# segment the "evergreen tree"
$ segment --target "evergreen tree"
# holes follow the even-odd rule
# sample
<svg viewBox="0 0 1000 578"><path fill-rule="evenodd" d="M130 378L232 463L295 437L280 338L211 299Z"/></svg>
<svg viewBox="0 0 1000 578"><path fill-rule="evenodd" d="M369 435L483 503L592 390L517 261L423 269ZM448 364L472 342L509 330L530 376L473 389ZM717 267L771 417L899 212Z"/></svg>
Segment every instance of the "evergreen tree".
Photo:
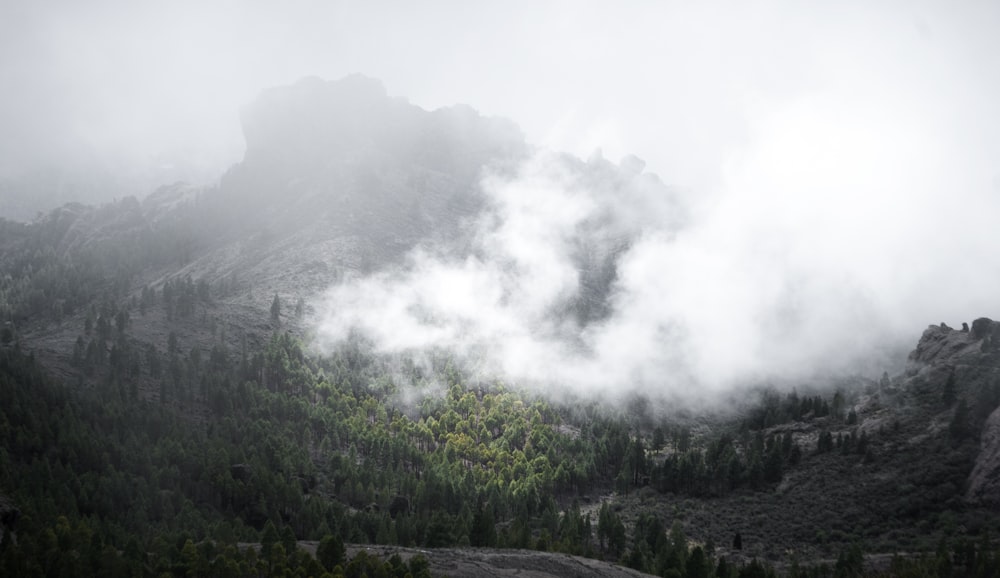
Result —
<svg viewBox="0 0 1000 578"><path fill-rule="evenodd" d="M496 537L495 522L492 508L487 503L486 507L482 506L474 513L469 536L470 545L474 547L492 547L496 545L497 535Z"/></svg>
<svg viewBox="0 0 1000 578"><path fill-rule="evenodd" d="M281 537L277 529L271 520L268 520L265 525L260 536L261 550L265 559L269 559L272 551L275 545L280 542Z"/></svg>
<svg viewBox="0 0 1000 578"><path fill-rule="evenodd" d="M280 321L281 308L281 304L280 299L276 292L271 304L270 309L271 320L276 323Z"/></svg>
<svg viewBox="0 0 1000 578"><path fill-rule="evenodd" d="M704 551L699 545L691 550L686 563L686 578L708 578L710 569Z"/></svg>
<svg viewBox="0 0 1000 578"><path fill-rule="evenodd" d="M326 570L332 572L335 566L342 565L346 554L345 548L343 542L339 536L331 534L326 534L320 542L317 548L317 558Z"/></svg>

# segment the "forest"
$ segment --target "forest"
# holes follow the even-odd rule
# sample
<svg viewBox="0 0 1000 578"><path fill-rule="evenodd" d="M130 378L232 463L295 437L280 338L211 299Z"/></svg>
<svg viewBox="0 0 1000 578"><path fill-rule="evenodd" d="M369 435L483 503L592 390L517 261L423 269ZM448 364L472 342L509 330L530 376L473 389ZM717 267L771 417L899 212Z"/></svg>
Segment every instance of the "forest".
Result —
<svg viewBox="0 0 1000 578"><path fill-rule="evenodd" d="M941 530L956 504L947 490L916 492L877 511L888 533L930 517L941 521L917 538L902 532L909 553L893 557L879 570L864 565L865 554L894 548L853 527L813 529L831 559L760 559L743 551L745 527L699 528L692 520L622 507L631 499L724 505L778 495L788 473L876 465L891 458L880 446L901 425L861 430L855 403L866 387L890 394L890 380L809 393L763 388L714 417L647 410L651 401L640 397L618 405L591 399L554 400L498 380L472 376L445 350L420 359L378 354L358 335L325 356L309 349L297 327L306 306L274 295L256 323L268 330L254 334L221 318L220 303L249 285L236 272L212 280L171 274L150 283L150 270L185 261L197 245L170 221L158 230L64 250L77 208L65 207L32 226L0 220L0 498L6 497L0 560L0 576L424 576L432 572L425 557L347 555L346 544L375 544L425 548L497 548L556 552L611 561L658 576L994 576L1000 569L995 520L963 534ZM971 466L979 427L1000 401L997 384L957 401L953 384L936 403L955 407L937 487L961 485ZM31 348L31 337L52 326L69 327L73 340L53 367ZM128 219L135 206L128 200L101 209L112 219ZM817 429L815 442L791 426Z"/></svg>

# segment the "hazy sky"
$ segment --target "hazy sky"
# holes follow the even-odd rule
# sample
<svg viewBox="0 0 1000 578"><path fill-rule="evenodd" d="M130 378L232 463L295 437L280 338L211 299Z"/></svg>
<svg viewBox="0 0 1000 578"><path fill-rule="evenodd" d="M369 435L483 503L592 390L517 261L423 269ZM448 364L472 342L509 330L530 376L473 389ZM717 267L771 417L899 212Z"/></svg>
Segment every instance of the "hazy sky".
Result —
<svg viewBox="0 0 1000 578"><path fill-rule="evenodd" d="M81 148L101 160L146 162L192 162L220 168L240 158L242 143L236 110L265 87L289 83L309 74L334 79L357 71L383 80L390 92L427 108L466 102L486 114L507 116L519 123L532 141L583 155L600 146L610 159L633 151L668 181L707 195L726 184L727 173L759 149L780 157L803 173L850 165L891 146L923 139L981 164L997 159L997 117L991 104L1000 100L1000 5L994 2L573 2L469 2L193 1L145 2L98 0L94 1L4 2L0 8L0 167L12 168L39 158L77 157ZM859 137L867 141L868 150L845 150L839 142Z"/></svg>
<svg viewBox="0 0 1000 578"><path fill-rule="evenodd" d="M859 350L941 320L956 324L993 313L1000 293L1000 113L1000 4L994 1L720 2L374 2L246 1L95 1L3 2L0 12L0 175L45 162L152 168L190 165L198 175L216 176L243 154L237 109L266 87L290 83L309 74L333 80L357 71L382 80L389 91L427 109L465 102L485 114L507 116L519 124L533 143L587 157L598 147L611 161L633 152L667 183L678 186L694 223L667 246L652 233L622 263L636 303L669 302L662 318L702 328L686 342L706 361L729 351L734 366L717 370L722 376L763 363L811 363L844 347ZM663 275L643 279L649 269L684 271L683 282ZM500 191L518 190L515 183L495 187ZM799 346L781 350L789 338Z"/></svg>

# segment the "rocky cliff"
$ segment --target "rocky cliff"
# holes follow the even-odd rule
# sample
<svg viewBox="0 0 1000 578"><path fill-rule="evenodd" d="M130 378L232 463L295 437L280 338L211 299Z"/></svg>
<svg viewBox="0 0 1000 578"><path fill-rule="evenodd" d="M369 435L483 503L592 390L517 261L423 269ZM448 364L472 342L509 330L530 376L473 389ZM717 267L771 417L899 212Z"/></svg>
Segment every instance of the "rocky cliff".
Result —
<svg viewBox="0 0 1000 578"><path fill-rule="evenodd" d="M980 437L980 451L976 460L976 464L970 476L966 496L971 501L985 505L1000 506L1000 407L992 412L985 422Z"/></svg>
<svg viewBox="0 0 1000 578"><path fill-rule="evenodd" d="M983 505L1000 505L1000 411L997 407L1000 398L1000 323L984 317L975 320L970 328L966 323L960 331L943 324L928 326L909 358L910 363L905 382L907 386L925 398L925 403L931 407L942 402L944 407L936 416L938 423L947 423L954 444L967 439L971 443L978 440L978 450L973 467L966 484L965 498L971 502Z"/></svg>

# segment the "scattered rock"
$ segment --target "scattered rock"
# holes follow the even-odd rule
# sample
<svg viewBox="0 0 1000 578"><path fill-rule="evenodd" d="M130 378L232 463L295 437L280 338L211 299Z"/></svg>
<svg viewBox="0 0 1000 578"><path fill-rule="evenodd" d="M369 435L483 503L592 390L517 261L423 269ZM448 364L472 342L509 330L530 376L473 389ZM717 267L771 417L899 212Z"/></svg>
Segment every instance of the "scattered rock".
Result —
<svg viewBox="0 0 1000 578"><path fill-rule="evenodd" d="M455 578L476 577L500 577L517 576L523 578L552 578L575 577L610 578L639 578L651 576L632 569L603 561L558 553L517 550L502 550L471 548L420 549L386 546L347 545L347 554L352 557L363 550L384 560L397 553L405 562L417 554L427 557L432 575Z"/></svg>
<svg viewBox="0 0 1000 578"><path fill-rule="evenodd" d="M991 319L984 317L973 320L972 329L972 334L974 339L980 340L990 335L994 329L994 323Z"/></svg>

